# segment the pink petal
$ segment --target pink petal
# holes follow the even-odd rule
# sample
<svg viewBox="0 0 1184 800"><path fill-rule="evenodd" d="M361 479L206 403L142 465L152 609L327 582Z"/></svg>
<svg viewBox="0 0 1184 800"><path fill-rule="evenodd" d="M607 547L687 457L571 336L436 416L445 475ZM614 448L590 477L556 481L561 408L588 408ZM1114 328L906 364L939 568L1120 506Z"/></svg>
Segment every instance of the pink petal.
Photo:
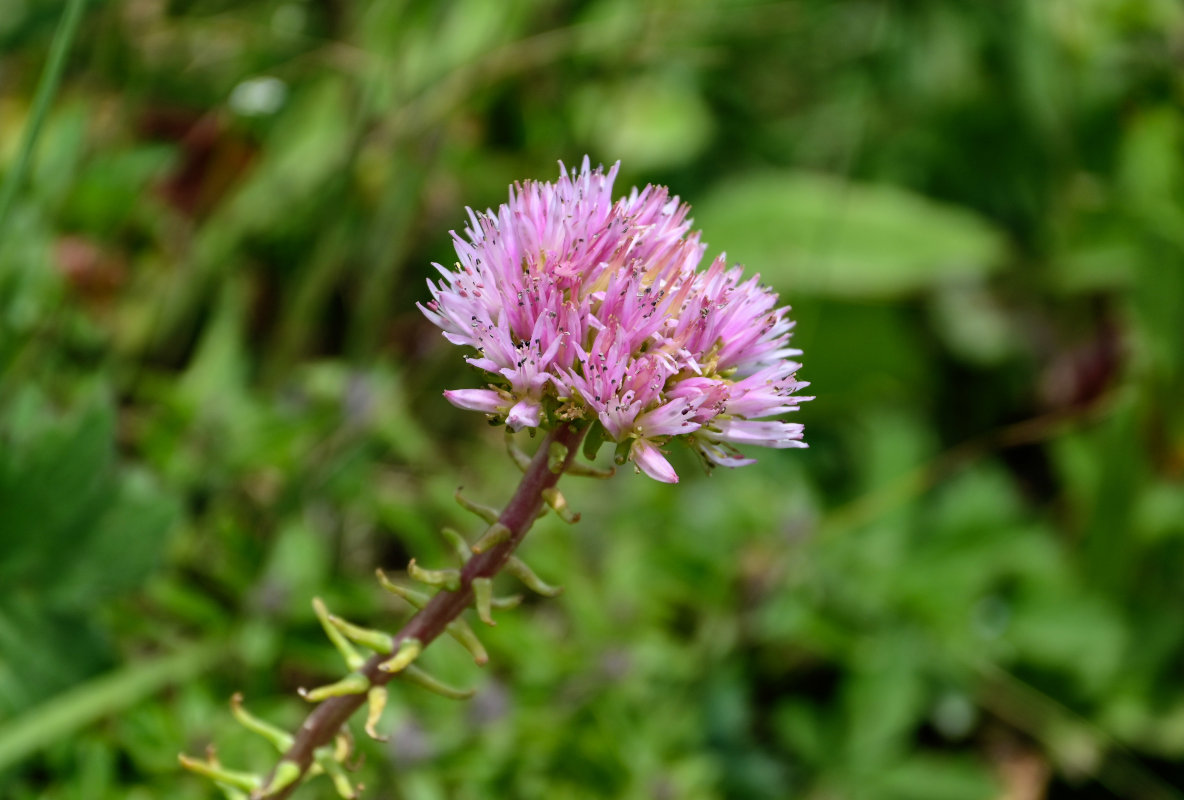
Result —
<svg viewBox="0 0 1184 800"><path fill-rule="evenodd" d="M780 449L787 448L806 448L806 443L802 441L803 428L801 424L776 421L761 421L732 419L713 423L718 430L712 438L736 444L752 444Z"/></svg>
<svg viewBox="0 0 1184 800"><path fill-rule="evenodd" d="M690 434L701 426L691 415L700 399L683 397L672 401L649 411L638 417L634 425L638 433L647 436L664 436Z"/></svg>
<svg viewBox="0 0 1184 800"><path fill-rule="evenodd" d="M698 442L700 451L708 460L717 465L732 468L749 465L756 463L756 459L747 457L732 448L723 446L717 442L702 439Z"/></svg>
<svg viewBox="0 0 1184 800"><path fill-rule="evenodd" d="M541 417L541 407L538 401L529 399L523 399L514 405L507 416L506 423L510 429L516 431L524 427L538 427Z"/></svg>
<svg viewBox="0 0 1184 800"><path fill-rule="evenodd" d="M661 482L673 484L678 482L678 476L669 462L655 445L644 439L635 439L630 452L630 457L638 467L650 477Z"/></svg>
<svg viewBox="0 0 1184 800"><path fill-rule="evenodd" d="M444 395L447 400L455 406L462 409L480 411L486 413L498 413L506 402L497 391L479 389L445 390Z"/></svg>

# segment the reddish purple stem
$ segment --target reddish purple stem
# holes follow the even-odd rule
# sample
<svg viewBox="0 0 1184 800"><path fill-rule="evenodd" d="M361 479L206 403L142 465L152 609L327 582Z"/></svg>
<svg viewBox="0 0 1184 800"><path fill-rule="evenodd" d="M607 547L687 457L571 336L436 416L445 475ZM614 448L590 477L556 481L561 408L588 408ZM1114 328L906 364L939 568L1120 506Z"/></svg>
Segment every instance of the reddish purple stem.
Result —
<svg viewBox="0 0 1184 800"><path fill-rule="evenodd" d="M394 639L394 652L404 639L416 638L425 647L442 633L473 601L472 580L493 577L502 569L541 511L544 501L543 493L554 486L572 461L585 431L561 424L544 438L511 499L497 520L512 532L508 540L470 558L461 573L461 587L455 591L441 590L403 626ZM345 723L367 701L365 693L332 697L318 704L296 732L294 742L280 760L296 763L304 774L312 765L315 750L331 742ZM359 670L375 685L385 684L397 676L377 668L390 656L375 654ZM555 443L567 449L560 468L553 471L550 464L550 450ZM267 800L286 800L301 783L297 782L267 796ZM271 779L273 772L263 781L265 787Z"/></svg>

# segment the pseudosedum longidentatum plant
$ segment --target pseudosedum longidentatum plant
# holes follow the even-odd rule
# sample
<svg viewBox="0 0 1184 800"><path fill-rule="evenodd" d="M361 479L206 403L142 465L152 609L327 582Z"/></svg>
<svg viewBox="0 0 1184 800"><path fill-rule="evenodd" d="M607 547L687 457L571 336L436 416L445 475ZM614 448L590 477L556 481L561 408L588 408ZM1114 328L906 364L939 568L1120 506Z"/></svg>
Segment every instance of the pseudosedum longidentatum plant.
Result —
<svg viewBox="0 0 1184 800"><path fill-rule="evenodd" d="M444 396L457 407L479 411L506 427L508 453L524 474L510 501L498 511L457 495L457 500L486 526L472 542L451 528L442 531L455 550L458 567L432 570L410 563L405 577L424 588L412 588L378 573L379 583L419 609L395 634L360 627L331 614L318 598L312 602L327 634L344 657L349 673L335 683L300 693L316 707L293 734L250 716L237 696L231 701L234 714L245 726L269 739L282 755L264 776L224 768L211 753L204 761L181 756L185 767L213 778L231 798L286 798L307 778L326 773L344 798L358 796L344 765L352 750L347 720L367 704L366 734L375 736L390 680L402 679L454 698L470 694L443 684L417 668L415 659L437 636L448 634L467 648L479 666L487 661L485 650L462 614L473 606L479 620L492 624L492 612L515 602L493 596L492 577L505 570L542 595L558 593L512 554L536 518L549 509L575 521L556 485L563 474L609 476L577 460L578 453L592 460L605 442L614 444L616 464L630 463L653 479L674 484L679 478L664 453L678 440L692 447L709 467L751 464L739 446L804 447L802 425L779 419L809 398L796 394L807 384L796 379L799 351L789 346L793 323L775 293L720 256L700 270L705 249L688 216L689 209L663 187L649 185L614 201L612 191L617 169L591 168L587 158L579 170L563 170L555 183L528 181L511 187L509 200L495 211L469 212L469 226L453 237L458 261L428 284L432 299L420 309L484 376L485 386L448 390ZM513 434L527 428L539 443L532 457L520 450Z"/></svg>

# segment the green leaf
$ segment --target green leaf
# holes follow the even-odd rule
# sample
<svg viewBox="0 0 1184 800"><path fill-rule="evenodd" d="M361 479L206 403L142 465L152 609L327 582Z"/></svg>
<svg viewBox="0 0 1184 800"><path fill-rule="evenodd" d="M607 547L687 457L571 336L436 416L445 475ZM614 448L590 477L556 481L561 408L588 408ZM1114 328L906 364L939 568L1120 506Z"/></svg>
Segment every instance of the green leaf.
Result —
<svg viewBox="0 0 1184 800"><path fill-rule="evenodd" d="M927 756L913 756L883 774L880 797L904 800L986 800L1000 796L1000 788L982 766L968 759Z"/></svg>
<svg viewBox="0 0 1184 800"><path fill-rule="evenodd" d="M80 544L72 561L72 568L64 571L58 580L64 593L58 597L71 605L80 606L139 587L159 562L167 540L166 535L181 513L176 499L163 493L145 472L132 472L121 481L112 502L98 518Z"/></svg>
<svg viewBox="0 0 1184 800"><path fill-rule="evenodd" d="M251 173L235 196L225 206L219 219L232 231L254 231L281 228L300 219L299 210L323 193L324 183L337 177L346 153L350 117L341 83L333 80L321 80L294 97L265 147L265 157ZM207 228L209 235L216 237L225 232Z"/></svg>
<svg viewBox="0 0 1184 800"><path fill-rule="evenodd" d="M146 473L121 473L115 457L115 409L105 390L94 391L71 412L60 414L38 390L28 388L7 410L0 422L0 438L6 445L0 452L0 580L35 588L41 598L52 598L56 609L90 607L97 599L140 586L159 558L167 531L180 512L175 499L161 492Z"/></svg>
<svg viewBox="0 0 1184 800"><path fill-rule="evenodd" d="M760 272L765 281L790 296L799 293L847 297L895 297L946 283L981 278L1002 264L1006 246L1002 233L969 210L941 204L895 186L852 183L817 174L789 171L756 173L719 184L695 208L695 218L709 241L727 245L732 258Z"/></svg>
<svg viewBox="0 0 1184 800"><path fill-rule="evenodd" d="M831 757L834 747L833 726L825 713L821 712L815 705L791 698L778 705L773 717L774 730L780 741L795 758L813 765L825 764Z"/></svg>
<svg viewBox="0 0 1184 800"><path fill-rule="evenodd" d="M74 556L90 522L108 500L113 481L111 470L114 454L114 410L108 398L97 394L80 409L66 416L59 416L50 409L47 399L30 389L0 422L0 440L6 443L0 451L0 508L4 509L0 529L0 580L42 583Z"/></svg>
<svg viewBox="0 0 1184 800"><path fill-rule="evenodd" d="M0 594L0 719L4 719L56 693L64 690L109 665L113 657L109 640L98 628L93 611L70 610L61 612L47 606L39 594L20 591Z"/></svg>
<svg viewBox="0 0 1184 800"><path fill-rule="evenodd" d="M1128 126L1122 141L1118 177L1125 211L1140 219L1167 239L1179 244L1184 241L1180 234L1184 221L1184 210L1179 201L1179 193L1184 183L1184 164L1178 155L1184 139L1184 116L1173 105L1144 109Z"/></svg>
<svg viewBox="0 0 1184 800"><path fill-rule="evenodd" d="M593 85L574 95L572 105L576 125L596 146L595 151L617 154L630 169L652 169L684 163L699 153L710 142L716 123L694 83L680 74L666 73L638 77L633 74L619 84Z"/></svg>
<svg viewBox="0 0 1184 800"><path fill-rule="evenodd" d="M849 762L855 774L872 775L907 751L910 735L923 716L928 700L923 681L924 653L918 642L905 635L891 635L865 641L855 654L844 690L844 699L849 733L846 741Z"/></svg>
<svg viewBox="0 0 1184 800"><path fill-rule="evenodd" d="M1020 660L1059 672L1073 679L1078 687L1085 692L1100 693L1120 672L1129 639L1127 629L1118 610L1108 602L1067 587L1045 586L1021 597L1015 605L1015 614L1006 638L1013 645Z"/></svg>
<svg viewBox="0 0 1184 800"><path fill-rule="evenodd" d="M146 189L150 181L159 176L174 157L171 148L159 145L144 145L112 153L99 155L82 171L70 193L66 215L71 222L86 230L102 235L107 235L127 225L129 214L146 196L150 197Z"/></svg>

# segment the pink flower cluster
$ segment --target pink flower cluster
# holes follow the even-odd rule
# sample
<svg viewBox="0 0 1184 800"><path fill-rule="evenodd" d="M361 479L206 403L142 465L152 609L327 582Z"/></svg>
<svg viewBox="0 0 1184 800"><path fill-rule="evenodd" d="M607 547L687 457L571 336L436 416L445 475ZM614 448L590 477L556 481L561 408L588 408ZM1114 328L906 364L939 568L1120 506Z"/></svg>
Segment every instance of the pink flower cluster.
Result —
<svg viewBox="0 0 1184 800"><path fill-rule="evenodd" d="M428 283L433 299L420 308L450 342L477 350L467 361L490 375L488 388L445 391L452 404L496 416L513 430L579 419L601 427L595 434L618 443L618 450L654 479L674 484L679 479L660 448L675 437L687 441L711 463L732 467L751 463L734 445L760 445L777 448L804 447L802 425L770 419L795 410L805 398L794 393L808 384L796 380L800 351L788 346L793 324L775 294L718 257L705 271L697 271L705 250L687 215L690 209L664 187L648 186L614 202L611 189L618 168L592 170L586 157L580 171L563 169L556 184L528 181L511 187L509 202L482 214L469 210L470 223L463 236L453 233L458 262L452 271L436 264L443 280Z"/></svg>

